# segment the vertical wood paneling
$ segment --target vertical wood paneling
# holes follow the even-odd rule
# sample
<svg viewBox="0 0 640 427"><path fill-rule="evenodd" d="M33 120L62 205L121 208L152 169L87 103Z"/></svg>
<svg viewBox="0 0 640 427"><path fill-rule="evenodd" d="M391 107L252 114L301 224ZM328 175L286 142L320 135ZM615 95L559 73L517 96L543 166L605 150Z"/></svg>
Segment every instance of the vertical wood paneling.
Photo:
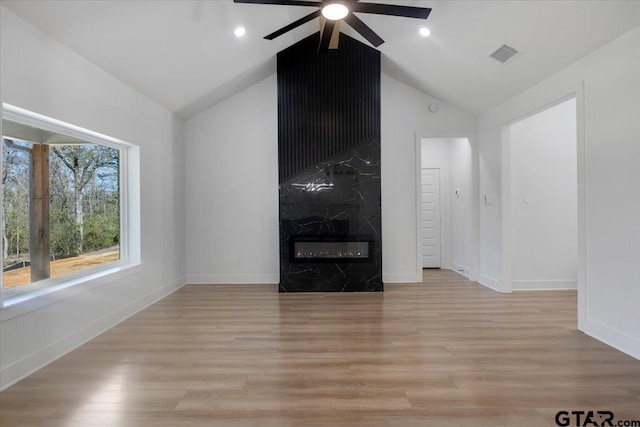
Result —
<svg viewBox="0 0 640 427"><path fill-rule="evenodd" d="M317 54L320 33L316 33L278 54L278 128L279 150L279 178L281 182L301 171L367 140L380 137L380 52L345 35L340 33L340 48L323 54Z"/></svg>

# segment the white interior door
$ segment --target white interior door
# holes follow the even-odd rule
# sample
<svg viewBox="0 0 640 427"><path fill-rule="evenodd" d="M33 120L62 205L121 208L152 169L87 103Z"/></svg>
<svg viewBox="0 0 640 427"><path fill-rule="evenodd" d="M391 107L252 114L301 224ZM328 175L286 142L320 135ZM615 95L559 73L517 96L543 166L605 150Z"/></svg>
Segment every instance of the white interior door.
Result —
<svg viewBox="0 0 640 427"><path fill-rule="evenodd" d="M440 194L440 169L424 168L422 171L421 183L422 188L421 193L421 210L422 264L423 268L440 268L441 262L441 217Z"/></svg>

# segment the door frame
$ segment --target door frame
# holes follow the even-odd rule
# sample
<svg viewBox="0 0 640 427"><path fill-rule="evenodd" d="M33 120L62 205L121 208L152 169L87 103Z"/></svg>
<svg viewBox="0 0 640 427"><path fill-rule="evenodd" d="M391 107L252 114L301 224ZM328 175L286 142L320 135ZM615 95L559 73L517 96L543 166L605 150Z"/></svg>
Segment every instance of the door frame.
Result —
<svg viewBox="0 0 640 427"><path fill-rule="evenodd" d="M470 263L468 277L471 281L478 281L480 260L479 245L480 229L479 210L480 206L479 191L479 157L477 145L477 140L475 131L453 131L449 132L434 132L416 133L415 146L415 193L416 255L416 273L415 271L416 282L422 282L422 278L421 219L421 186L422 154L421 139L450 138L464 138L468 140L471 150L471 204L470 227Z"/></svg>

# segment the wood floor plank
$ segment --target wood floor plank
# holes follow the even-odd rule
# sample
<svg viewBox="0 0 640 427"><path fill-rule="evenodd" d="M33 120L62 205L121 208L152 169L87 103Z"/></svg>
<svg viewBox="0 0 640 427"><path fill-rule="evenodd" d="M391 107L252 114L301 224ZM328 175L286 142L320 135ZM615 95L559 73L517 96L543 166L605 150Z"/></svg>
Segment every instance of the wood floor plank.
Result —
<svg viewBox="0 0 640 427"><path fill-rule="evenodd" d="M640 362L576 330L576 291L522 292L503 296L450 271L426 270L423 283L388 285L384 294L278 294L275 285L188 285L1 393L0 422L2 426L128 427L271 426L553 426L558 410L616 410L617 416L640 421Z"/></svg>

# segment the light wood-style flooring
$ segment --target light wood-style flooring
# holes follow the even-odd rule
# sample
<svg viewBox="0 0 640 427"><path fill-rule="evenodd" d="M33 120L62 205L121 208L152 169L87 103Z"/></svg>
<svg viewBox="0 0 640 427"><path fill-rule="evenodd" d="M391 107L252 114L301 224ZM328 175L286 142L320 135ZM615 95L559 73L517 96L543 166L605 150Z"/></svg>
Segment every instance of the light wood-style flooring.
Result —
<svg viewBox="0 0 640 427"><path fill-rule="evenodd" d="M170 427L222 426L555 426L554 415L560 410L611 410L618 419L640 419L640 362L576 331L576 293L572 291L517 293L503 296L449 271L425 270L424 284L387 286L384 294L278 294L275 285L188 285L0 394L0 424L4 426L71 426L75 427L128 426Z"/></svg>

